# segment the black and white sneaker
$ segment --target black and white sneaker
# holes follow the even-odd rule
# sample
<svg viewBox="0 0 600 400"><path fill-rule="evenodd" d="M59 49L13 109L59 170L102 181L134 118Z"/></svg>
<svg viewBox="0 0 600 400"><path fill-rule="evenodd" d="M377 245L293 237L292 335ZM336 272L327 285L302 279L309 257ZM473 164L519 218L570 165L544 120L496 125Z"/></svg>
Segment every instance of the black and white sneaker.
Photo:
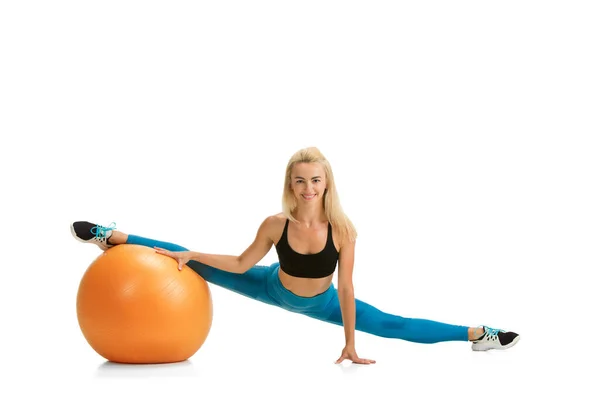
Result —
<svg viewBox="0 0 600 400"><path fill-rule="evenodd" d="M114 222L107 227L95 224L85 221L78 221L71 224L71 233L78 241L86 243L93 243L99 246L102 250L106 250L109 248L114 246L108 241L112 234L112 231L116 228L116 224Z"/></svg>
<svg viewBox="0 0 600 400"><path fill-rule="evenodd" d="M484 335L472 343L472 351L486 351L492 349L507 349L515 345L519 341L520 337L517 333L504 331L499 329L495 329L484 326Z"/></svg>

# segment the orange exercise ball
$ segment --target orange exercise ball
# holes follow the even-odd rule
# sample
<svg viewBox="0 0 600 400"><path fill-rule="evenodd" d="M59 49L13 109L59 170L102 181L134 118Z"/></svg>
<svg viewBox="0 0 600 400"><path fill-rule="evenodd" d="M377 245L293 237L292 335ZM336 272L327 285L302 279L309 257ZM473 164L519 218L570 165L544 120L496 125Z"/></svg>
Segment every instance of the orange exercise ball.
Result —
<svg viewBox="0 0 600 400"><path fill-rule="evenodd" d="M188 267L179 272L177 262L170 257L159 254L152 248L138 245L122 244L108 249L93 261L82 278L77 295L77 316L80 328L89 345L101 356L112 362L143 364L166 363L184 361L196 353L207 339L212 323L213 311L211 294L207 282L199 275Z"/></svg>

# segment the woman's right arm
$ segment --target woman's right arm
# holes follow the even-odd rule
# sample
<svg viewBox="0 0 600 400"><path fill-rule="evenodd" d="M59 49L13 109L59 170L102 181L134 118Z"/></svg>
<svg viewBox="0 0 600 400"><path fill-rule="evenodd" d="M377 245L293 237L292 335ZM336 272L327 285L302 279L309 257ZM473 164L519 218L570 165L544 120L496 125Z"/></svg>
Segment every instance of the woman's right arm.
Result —
<svg viewBox="0 0 600 400"><path fill-rule="evenodd" d="M219 269L229 272L242 274L258 263L261 259L265 257L270 250L273 244L271 233L275 225L275 216L268 216L261 224L258 230L255 238L252 244L239 256L211 254L190 251L189 254L190 259L213 267Z"/></svg>

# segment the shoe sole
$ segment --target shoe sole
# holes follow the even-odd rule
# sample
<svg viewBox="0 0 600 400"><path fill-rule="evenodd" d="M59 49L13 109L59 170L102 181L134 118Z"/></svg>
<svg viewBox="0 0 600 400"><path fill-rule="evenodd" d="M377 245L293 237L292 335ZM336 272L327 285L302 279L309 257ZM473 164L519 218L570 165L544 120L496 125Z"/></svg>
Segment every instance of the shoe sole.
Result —
<svg viewBox="0 0 600 400"><path fill-rule="evenodd" d="M105 251L109 248L105 246L104 246L97 242L83 240L77 236L74 229L73 224L70 225L70 230L72 234L73 237L78 241L82 243L91 243L97 245L101 250Z"/></svg>
<svg viewBox="0 0 600 400"><path fill-rule="evenodd" d="M495 348L479 349L472 348L473 351L480 351L499 350L506 350L512 347L518 343L520 339L520 335L519 335L509 344L505 346L499 348Z"/></svg>

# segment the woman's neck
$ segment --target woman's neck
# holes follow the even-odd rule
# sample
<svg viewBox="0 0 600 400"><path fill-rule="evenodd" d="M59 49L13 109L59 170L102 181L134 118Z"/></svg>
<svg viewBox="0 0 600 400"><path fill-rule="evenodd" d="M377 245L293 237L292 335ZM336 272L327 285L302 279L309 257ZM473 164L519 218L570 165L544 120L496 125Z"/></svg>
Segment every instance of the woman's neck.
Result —
<svg viewBox="0 0 600 400"><path fill-rule="evenodd" d="M304 226L309 227L316 223L321 223L326 220L327 220L325 212L322 207L305 207L307 208L298 207L293 213L294 218L298 221Z"/></svg>

